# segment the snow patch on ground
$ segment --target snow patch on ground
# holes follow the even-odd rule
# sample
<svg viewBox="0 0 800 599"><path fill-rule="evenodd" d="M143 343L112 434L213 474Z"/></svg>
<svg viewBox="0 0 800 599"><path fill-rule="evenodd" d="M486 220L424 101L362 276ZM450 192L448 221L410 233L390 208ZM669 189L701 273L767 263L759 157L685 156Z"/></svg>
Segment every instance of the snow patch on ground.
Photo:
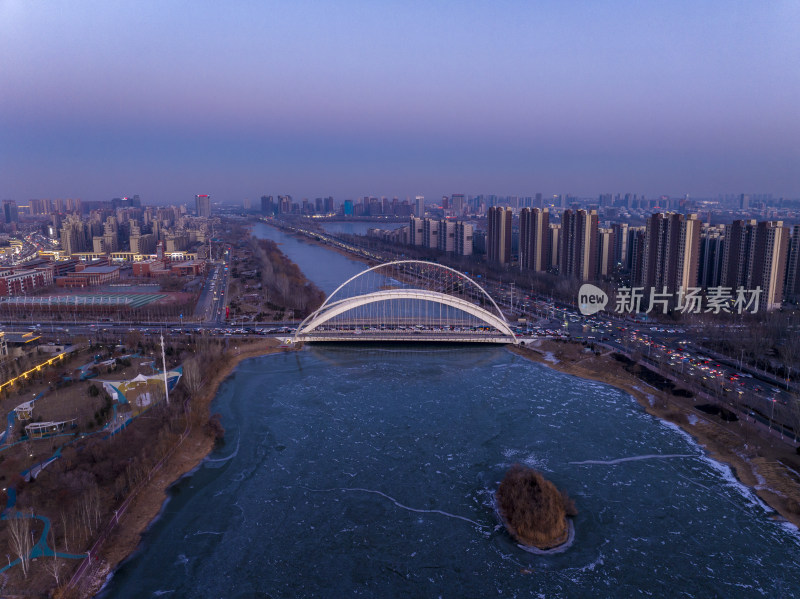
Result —
<svg viewBox="0 0 800 599"><path fill-rule="evenodd" d="M555 356L552 352L545 352L544 356L544 360L551 363L556 364L560 362Z"/></svg>

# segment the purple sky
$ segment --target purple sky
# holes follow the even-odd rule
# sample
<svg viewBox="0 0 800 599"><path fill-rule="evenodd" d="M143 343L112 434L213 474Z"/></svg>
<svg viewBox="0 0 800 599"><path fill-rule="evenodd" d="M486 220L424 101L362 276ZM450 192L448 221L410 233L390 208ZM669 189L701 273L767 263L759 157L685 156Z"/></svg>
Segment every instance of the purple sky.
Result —
<svg viewBox="0 0 800 599"><path fill-rule="evenodd" d="M148 203L191 201L195 193L210 193L216 200L233 201L284 192L301 197L423 194L432 199L451 193L591 195L622 192L705 195L746 192L800 197L800 4L795 0L754 2L733 0L490 2L367 1L215 2L201 0L144 2L0 0L0 198L71 197L96 200L137 193Z"/></svg>

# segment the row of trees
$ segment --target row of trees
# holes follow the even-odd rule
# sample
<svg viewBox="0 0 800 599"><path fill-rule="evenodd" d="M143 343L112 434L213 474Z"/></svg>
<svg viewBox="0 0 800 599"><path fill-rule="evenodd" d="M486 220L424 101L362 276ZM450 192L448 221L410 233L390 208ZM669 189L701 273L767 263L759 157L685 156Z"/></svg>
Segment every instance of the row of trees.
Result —
<svg viewBox="0 0 800 599"><path fill-rule="evenodd" d="M324 293L315 285L307 280L298 266L286 257L280 250L274 241L266 239L251 239L251 251L260 264L262 288L267 301L294 311L296 316L304 317L317 308L324 300Z"/></svg>

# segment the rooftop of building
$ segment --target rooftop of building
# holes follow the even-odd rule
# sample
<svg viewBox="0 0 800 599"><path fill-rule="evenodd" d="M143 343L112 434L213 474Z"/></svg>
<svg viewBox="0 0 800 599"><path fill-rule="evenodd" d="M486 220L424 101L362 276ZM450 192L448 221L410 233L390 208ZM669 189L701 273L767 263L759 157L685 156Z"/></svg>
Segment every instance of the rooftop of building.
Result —
<svg viewBox="0 0 800 599"><path fill-rule="evenodd" d="M4 331L4 338L7 343L13 345L24 345L40 339L41 335L32 331Z"/></svg>
<svg viewBox="0 0 800 599"><path fill-rule="evenodd" d="M88 266L83 270L75 274L100 274L111 273L119 270L121 268L118 266Z"/></svg>

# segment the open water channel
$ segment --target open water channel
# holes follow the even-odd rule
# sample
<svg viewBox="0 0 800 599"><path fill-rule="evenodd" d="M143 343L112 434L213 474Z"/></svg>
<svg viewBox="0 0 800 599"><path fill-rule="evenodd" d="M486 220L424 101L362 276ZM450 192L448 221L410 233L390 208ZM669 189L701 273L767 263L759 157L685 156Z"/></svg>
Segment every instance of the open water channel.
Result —
<svg viewBox="0 0 800 599"><path fill-rule="evenodd" d="M688 435L645 414L631 396L606 385L565 375L497 347L355 346L314 347L245 361L221 387L212 409L222 414L227 440L192 474L175 485L159 519L147 533L137 554L120 568L104 590L102 597L475 597L586 596L784 597L800 595L800 542L795 528L773 521L769 510L735 480L728 468L706 457ZM498 524L491 497L506 469L517 461L535 467L572 496L579 511L574 545L563 553L538 557L519 549ZM284 251L327 292L364 267L326 249L301 242L260 224L255 233L277 239ZM324 261L323 279L310 274Z"/></svg>

